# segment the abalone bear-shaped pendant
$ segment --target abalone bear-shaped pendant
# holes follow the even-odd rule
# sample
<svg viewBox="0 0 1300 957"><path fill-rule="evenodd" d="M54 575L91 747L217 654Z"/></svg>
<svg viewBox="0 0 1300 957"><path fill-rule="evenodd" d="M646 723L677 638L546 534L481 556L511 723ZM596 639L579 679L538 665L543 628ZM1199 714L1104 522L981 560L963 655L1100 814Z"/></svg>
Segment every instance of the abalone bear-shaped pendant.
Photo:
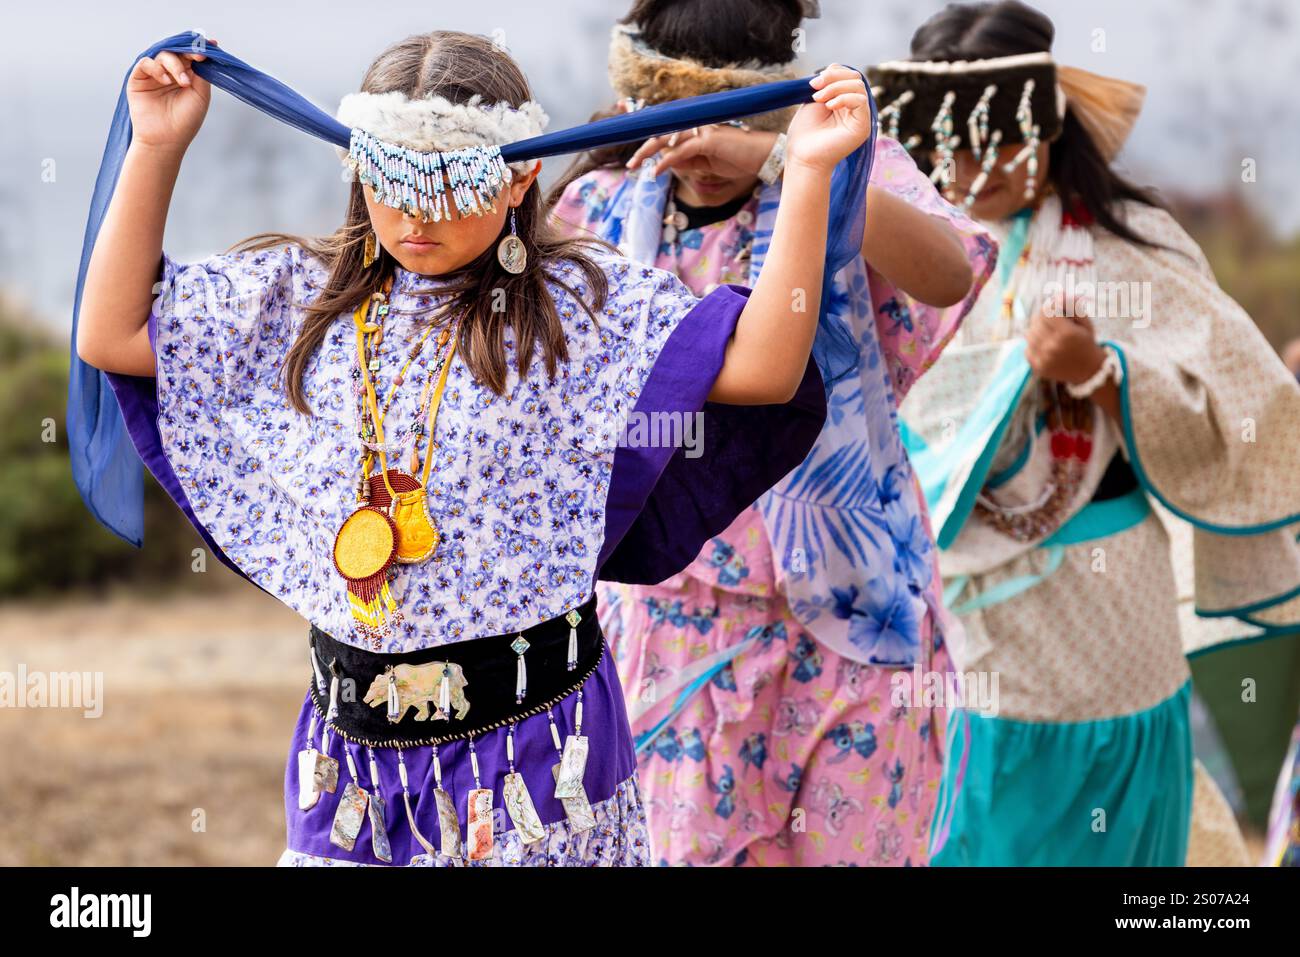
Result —
<svg viewBox="0 0 1300 957"><path fill-rule="evenodd" d="M433 720L450 720L450 712L454 707L456 720L464 720L470 708L470 704L465 693L467 682L460 664L436 661L420 665L399 664L375 676L363 700L366 705L385 708L389 722L398 723L412 706L416 708L415 721L430 720L430 705L434 707Z"/></svg>

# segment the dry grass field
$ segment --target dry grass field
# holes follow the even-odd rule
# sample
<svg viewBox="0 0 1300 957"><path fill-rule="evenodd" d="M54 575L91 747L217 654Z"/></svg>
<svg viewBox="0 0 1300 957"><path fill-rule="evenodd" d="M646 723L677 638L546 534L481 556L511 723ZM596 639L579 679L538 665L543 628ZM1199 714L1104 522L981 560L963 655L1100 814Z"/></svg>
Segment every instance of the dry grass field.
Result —
<svg viewBox="0 0 1300 957"><path fill-rule="evenodd" d="M92 718L73 708L0 708L0 866L47 865L272 865L284 847L282 788L289 736L308 681L305 622L277 602L219 571L217 588L201 596L178 594L146 601L128 590L99 601L65 599L51 607L22 603L0 604L0 672L90 672L103 674L102 715ZM1262 839L1248 834L1253 859L1260 857Z"/></svg>
<svg viewBox="0 0 1300 957"><path fill-rule="evenodd" d="M284 846L282 784L289 737L307 682L306 626L298 616L250 586L235 583L206 597L178 596L146 602L125 594L106 599L38 608L23 604L0 605L0 670L13 673L23 664L31 672L102 672L102 715L92 718L74 709L0 709L0 808L0 865L273 865Z"/></svg>

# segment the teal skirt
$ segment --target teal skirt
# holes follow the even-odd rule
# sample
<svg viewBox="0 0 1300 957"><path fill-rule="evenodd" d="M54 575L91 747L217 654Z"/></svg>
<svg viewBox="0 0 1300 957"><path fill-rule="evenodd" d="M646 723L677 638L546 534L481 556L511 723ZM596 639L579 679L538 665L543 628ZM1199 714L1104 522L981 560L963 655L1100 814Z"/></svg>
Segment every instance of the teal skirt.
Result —
<svg viewBox="0 0 1300 957"><path fill-rule="evenodd" d="M1128 716L1077 723L1042 723L1007 720L957 710L950 715L945 767L932 828L932 864L936 866L1182 866L1185 860L1192 809L1193 759L1189 714L1191 683L1151 709Z"/></svg>

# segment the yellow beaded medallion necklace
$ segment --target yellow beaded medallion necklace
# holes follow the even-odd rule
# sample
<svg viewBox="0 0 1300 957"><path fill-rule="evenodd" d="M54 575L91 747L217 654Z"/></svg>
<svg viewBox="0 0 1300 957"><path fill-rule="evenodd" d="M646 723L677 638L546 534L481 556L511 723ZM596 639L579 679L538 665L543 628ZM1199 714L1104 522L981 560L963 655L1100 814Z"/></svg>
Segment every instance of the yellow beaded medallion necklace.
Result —
<svg viewBox="0 0 1300 957"><path fill-rule="evenodd" d="M434 460L436 419L457 343L452 326L442 327L412 430L411 473L389 467L383 424L393 399L436 326L432 321L414 343L400 372L395 376L381 411L372 374L378 370L377 346L383 339L383 320L388 311L387 296L393 283L390 277L383 289L358 306L353 315L356 335L361 405L359 438L362 445L360 477L356 489L356 508L341 525L333 546L333 561L338 574L346 580L350 608L358 629L376 650L402 617L388 585L395 563L413 564L429 559L436 549L440 537L428 511L427 490ZM420 470L419 447L421 435L428 435L421 479L413 477ZM377 456L381 468L377 475L370 474Z"/></svg>

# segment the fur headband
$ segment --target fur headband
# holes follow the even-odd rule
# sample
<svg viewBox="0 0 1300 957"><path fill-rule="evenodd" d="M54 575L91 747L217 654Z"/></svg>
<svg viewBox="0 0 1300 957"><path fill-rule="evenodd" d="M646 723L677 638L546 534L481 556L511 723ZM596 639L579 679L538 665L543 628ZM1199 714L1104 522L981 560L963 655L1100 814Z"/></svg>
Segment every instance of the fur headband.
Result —
<svg viewBox="0 0 1300 957"><path fill-rule="evenodd" d="M798 77L794 63L768 64L751 61L719 67L709 67L695 60L665 56L648 45L635 25L619 24L612 31L609 55L609 76L612 86L619 95L642 105L651 105L701 95ZM789 107L774 112L746 118L745 123L754 129L781 132L787 128L798 107Z"/></svg>
<svg viewBox="0 0 1300 957"><path fill-rule="evenodd" d="M359 128L383 140L421 151L445 151L474 146L503 145L541 134L549 119L538 103L529 100L517 109L504 102L483 106L477 93L467 103L454 103L438 95L412 100L400 92L347 94L342 100L336 117L339 121L350 128Z"/></svg>

